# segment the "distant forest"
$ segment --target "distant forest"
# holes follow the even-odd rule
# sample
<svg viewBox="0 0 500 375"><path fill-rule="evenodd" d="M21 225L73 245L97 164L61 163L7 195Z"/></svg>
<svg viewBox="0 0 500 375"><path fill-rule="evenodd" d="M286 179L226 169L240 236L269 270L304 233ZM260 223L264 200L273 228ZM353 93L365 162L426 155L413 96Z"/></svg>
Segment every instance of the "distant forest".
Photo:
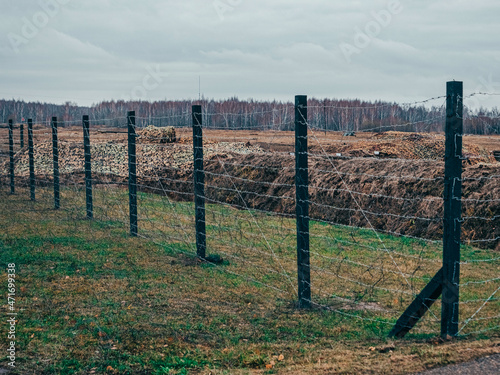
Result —
<svg viewBox="0 0 500 375"><path fill-rule="evenodd" d="M204 127L224 129L293 130L294 112L293 103L289 102L242 100L231 98L224 100L205 99L194 101L183 100L177 101L157 101L153 102L141 101L130 102L120 101L109 101L86 107L67 102L63 105L13 100L0 100L0 122L5 122L9 119L19 122L32 118L35 123L48 123L53 116L57 116L61 126L78 124L83 115L89 115L93 124L122 127L126 126L126 111L135 110L137 118L137 126L142 127L150 125L161 126L187 127L191 125L191 107L194 103L202 105ZM439 106L426 107L422 104L401 104L378 101L374 102L355 100L320 99L310 98L308 102L308 120L311 126L318 129L332 131L372 131L377 132L393 130L412 132L435 132L443 131L445 113L444 98L438 100ZM496 108L471 111L464 108L464 132L470 134L500 134L500 111Z"/></svg>

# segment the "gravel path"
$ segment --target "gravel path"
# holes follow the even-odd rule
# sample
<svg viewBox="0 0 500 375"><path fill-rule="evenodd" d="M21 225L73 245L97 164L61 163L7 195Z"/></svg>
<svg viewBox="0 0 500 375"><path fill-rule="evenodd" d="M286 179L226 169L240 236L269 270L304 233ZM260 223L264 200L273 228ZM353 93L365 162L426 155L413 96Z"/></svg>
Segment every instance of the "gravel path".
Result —
<svg viewBox="0 0 500 375"><path fill-rule="evenodd" d="M427 375L474 375L496 375L500 374L500 354L496 354L491 356L482 358L469 362L461 364L452 365L423 372L418 374Z"/></svg>

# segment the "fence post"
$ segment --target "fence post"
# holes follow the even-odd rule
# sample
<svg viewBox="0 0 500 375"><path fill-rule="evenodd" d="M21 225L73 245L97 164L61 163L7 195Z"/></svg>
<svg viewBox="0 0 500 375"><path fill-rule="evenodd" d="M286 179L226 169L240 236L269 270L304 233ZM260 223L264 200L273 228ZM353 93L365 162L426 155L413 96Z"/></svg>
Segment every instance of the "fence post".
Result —
<svg viewBox="0 0 500 375"><path fill-rule="evenodd" d="M20 145L21 149L24 148L24 124L21 123L20 126Z"/></svg>
<svg viewBox="0 0 500 375"><path fill-rule="evenodd" d="M192 110L193 138L194 174L193 172L194 180L195 208L196 230L196 234L197 256L202 259L205 259L206 255L206 236L205 213L205 187L204 189L205 178L203 160L203 141L202 118L202 109L200 105L193 105Z"/></svg>
<svg viewBox="0 0 500 375"><path fill-rule="evenodd" d="M89 116L84 114L82 124L83 122L83 132L84 148L85 170L86 204L86 214L88 219L93 219L93 207L92 184L91 157L90 137L89 128Z"/></svg>
<svg viewBox="0 0 500 375"><path fill-rule="evenodd" d="M461 201L462 189L462 144L463 122L463 82L447 82L447 87L445 158L444 199L443 236L443 266L401 316L389 334L390 337L404 337L413 327L438 298L442 293L441 330L441 336L445 338L458 335L459 301L460 258Z"/></svg>
<svg viewBox="0 0 500 375"><path fill-rule="evenodd" d="M9 149L10 163L9 168L10 180L11 194L15 194L15 186L14 165L14 151L13 130L13 120L9 120Z"/></svg>
<svg viewBox="0 0 500 375"><path fill-rule="evenodd" d="M295 96L295 153L296 171L295 175L296 195L296 214L297 236L297 256L298 278L298 295L300 308L309 308L311 305L310 263L309 242L309 204L308 181L308 159L307 118L307 96Z"/></svg>
<svg viewBox="0 0 500 375"><path fill-rule="evenodd" d="M34 153L33 130L33 124L32 119L28 119L28 143L29 163L30 185L30 199L35 202L35 181L34 158Z"/></svg>
<svg viewBox="0 0 500 375"><path fill-rule="evenodd" d="M447 82L446 124L445 129L446 134L445 147L445 177L444 182L443 257L443 279L441 329L442 337L457 335L458 331L459 303L460 257L461 215L462 175L462 144L463 122L463 82Z"/></svg>
<svg viewBox="0 0 500 375"><path fill-rule="evenodd" d="M54 188L54 201L55 209L60 209L60 197L59 174L59 153L58 144L57 121L57 117L52 117L51 125L52 129L53 149L53 166Z"/></svg>
<svg viewBox="0 0 500 375"><path fill-rule="evenodd" d="M129 178L129 204L130 226L130 235L136 237L138 233L137 200L137 181L136 148L136 120L135 111L129 111L127 115L128 129L128 156Z"/></svg>

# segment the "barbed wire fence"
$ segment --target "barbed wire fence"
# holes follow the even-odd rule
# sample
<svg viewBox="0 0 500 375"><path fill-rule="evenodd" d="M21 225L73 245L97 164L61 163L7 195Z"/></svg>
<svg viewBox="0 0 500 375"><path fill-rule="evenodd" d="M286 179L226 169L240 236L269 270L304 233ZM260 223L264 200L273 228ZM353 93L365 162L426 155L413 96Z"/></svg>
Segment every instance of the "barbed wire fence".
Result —
<svg viewBox="0 0 500 375"><path fill-rule="evenodd" d="M448 327L440 334L469 335L498 331L500 327L499 300L500 279L498 275L500 228L500 168L493 155L474 145L475 138L456 132L452 144L465 139L464 150L452 155L465 167L462 174L449 180L462 186L462 194L448 197L453 203L460 203L459 217L452 220L454 227L461 226L461 235L453 243L455 248L461 244L461 256L451 262L452 282L443 286L443 233L445 174L445 140L437 133L422 133L428 125L448 121L451 112L457 121L471 121L470 110L463 118L456 102L450 113L449 95L423 100L442 103L436 116L423 121L392 125L364 129L360 134L329 132L309 122L308 111L323 111L323 106L307 107L307 97L297 97L295 106L259 113L263 124L270 116L273 120L265 126L227 128L229 118L233 124L244 123L241 113L208 113L199 105L181 115L158 118L136 116L135 111L118 118L65 121L62 133L56 117L49 121L15 125L11 122L2 126L1 194L25 194L31 205L19 205L19 211L27 213L59 208L78 231L77 220L93 220L154 242L169 250L208 263L238 279L265 287L283 301L294 301L297 307L325 309L352 319L359 319L383 325L395 335L405 334L420 320L414 331L431 334L439 333L443 318L439 296L445 289L458 291L449 302L443 297L453 312L446 316ZM175 129L147 127L151 123L184 125ZM419 128L419 134L394 131ZM413 301L420 301L419 307L408 314ZM421 297L429 284L434 292ZM457 102L468 102L460 94ZM192 129L183 126L192 122ZM349 107L349 111L363 110Z"/></svg>

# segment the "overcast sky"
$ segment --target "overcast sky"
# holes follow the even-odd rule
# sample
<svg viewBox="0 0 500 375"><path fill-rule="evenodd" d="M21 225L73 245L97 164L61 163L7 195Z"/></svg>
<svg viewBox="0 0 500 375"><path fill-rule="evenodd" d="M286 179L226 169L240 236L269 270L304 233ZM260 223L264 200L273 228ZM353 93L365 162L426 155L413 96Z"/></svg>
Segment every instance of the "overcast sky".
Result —
<svg viewBox="0 0 500 375"><path fill-rule="evenodd" d="M500 2L496 0L367 0L363 1L305 0L84 0L1 0L0 25L0 98L15 98L61 103L69 100L84 105L114 99L196 99L198 95L198 77L201 76L201 90L205 97L218 99L236 96L241 98L293 100L294 95L303 94L313 97L380 99L401 102L421 100L445 94L445 81L463 80L466 95L476 91L500 93ZM470 106L500 106L500 97L482 96L469 101Z"/></svg>

